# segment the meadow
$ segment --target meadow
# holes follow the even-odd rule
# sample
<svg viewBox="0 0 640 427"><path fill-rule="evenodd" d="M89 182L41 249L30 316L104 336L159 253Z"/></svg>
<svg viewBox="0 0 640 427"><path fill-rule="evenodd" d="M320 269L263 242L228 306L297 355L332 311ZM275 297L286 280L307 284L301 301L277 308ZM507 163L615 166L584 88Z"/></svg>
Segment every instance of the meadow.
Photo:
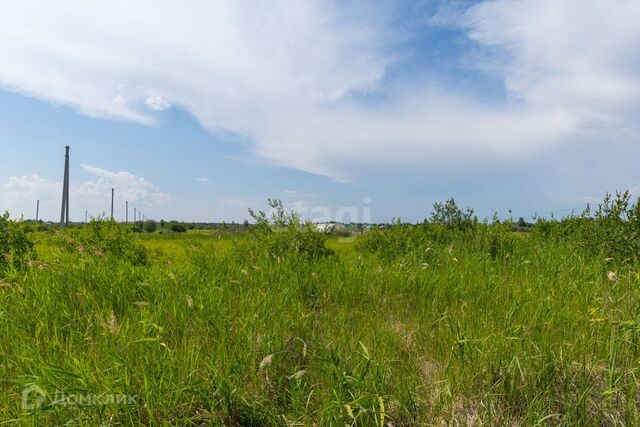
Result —
<svg viewBox="0 0 640 427"><path fill-rule="evenodd" d="M275 215L252 212L255 222L247 232L230 235L192 231L185 233L133 233L131 227L104 220L62 230L34 231L28 224L0 219L0 373L0 425L223 425L228 426L323 425L401 426L408 425L634 425L639 423L640 279L637 256L640 245L640 208L625 192L606 199L595 211L563 219L540 219L526 232L515 232L512 221L481 222L451 202L435 205L435 214L422 225L397 224L353 238L326 237L277 204ZM24 390L37 391L35 403L25 409Z"/></svg>

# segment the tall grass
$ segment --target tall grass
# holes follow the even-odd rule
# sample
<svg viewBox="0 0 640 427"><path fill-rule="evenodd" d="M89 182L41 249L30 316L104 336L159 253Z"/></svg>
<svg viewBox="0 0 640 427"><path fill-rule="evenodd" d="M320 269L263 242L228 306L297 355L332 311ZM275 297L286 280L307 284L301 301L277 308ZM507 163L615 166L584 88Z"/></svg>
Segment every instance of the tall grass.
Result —
<svg viewBox="0 0 640 427"><path fill-rule="evenodd" d="M50 237L39 234L40 259L2 269L0 296L0 419L19 425L73 424L80 425L438 425L635 424L639 422L637 385L640 299L638 264L633 258L595 242L591 248L565 223L542 224L534 233L515 234L503 225L429 223L418 226L398 225L384 231L374 231L352 243L331 242L332 252L321 236L287 218L276 227L259 227L222 247L216 239L136 235L113 223L104 223ZM55 393L136 396L131 404L74 404L50 399ZM50 393L44 404L33 410L22 409L21 392L31 383ZM584 220L585 227L612 227L608 221Z"/></svg>

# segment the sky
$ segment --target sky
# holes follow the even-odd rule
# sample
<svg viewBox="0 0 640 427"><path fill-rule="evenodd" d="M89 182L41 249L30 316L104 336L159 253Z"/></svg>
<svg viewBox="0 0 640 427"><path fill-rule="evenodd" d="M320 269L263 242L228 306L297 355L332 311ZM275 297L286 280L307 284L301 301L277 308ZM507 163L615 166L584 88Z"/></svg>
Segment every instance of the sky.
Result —
<svg viewBox="0 0 640 427"><path fill-rule="evenodd" d="M37 199L42 220L59 220L65 145L71 146L70 218L77 221L109 212L111 188L115 188L115 217L125 218L125 201L150 218L213 222L245 220L250 209L265 209L267 198L276 198L314 221L386 222L396 218L415 223L430 215L433 203L451 197L483 218L565 215L601 200L606 192L628 189L639 194L640 118L640 3L636 0L398 0L394 1L324 0L216 0L64 1L24 0L6 5L0 17L0 209L14 217L34 218Z"/></svg>

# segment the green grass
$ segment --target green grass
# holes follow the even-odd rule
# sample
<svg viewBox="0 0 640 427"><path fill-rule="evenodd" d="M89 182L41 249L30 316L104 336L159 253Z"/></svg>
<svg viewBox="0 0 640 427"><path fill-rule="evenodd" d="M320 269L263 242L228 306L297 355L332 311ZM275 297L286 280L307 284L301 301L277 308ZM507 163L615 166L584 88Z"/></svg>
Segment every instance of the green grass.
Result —
<svg viewBox="0 0 640 427"><path fill-rule="evenodd" d="M332 239L325 243L335 254L320 258L247 256L229 239L203 233L137 235L136 239L152 250L146 266L88 253L70 253L59 249L49 236L39 235L37 248L41 262L6 274L0 294L0 420L9 425L71 424L76 425L440 425L444 423L502 425L605 425L638 424L638 348L640 333L640 281L636 264L624 267L600 256L585 257L568 245L518 236L515 248L494 256L458 241L419 248L420 260L400 252L391 259L361 248L351 239ZM135 394L134 405L96 404L77 405L48 401L36 411L25 411L21 405L22 389L34 383L52 395L57 391L79 395ZM609 270L617 273L617 281L607 279Z"/></svg>

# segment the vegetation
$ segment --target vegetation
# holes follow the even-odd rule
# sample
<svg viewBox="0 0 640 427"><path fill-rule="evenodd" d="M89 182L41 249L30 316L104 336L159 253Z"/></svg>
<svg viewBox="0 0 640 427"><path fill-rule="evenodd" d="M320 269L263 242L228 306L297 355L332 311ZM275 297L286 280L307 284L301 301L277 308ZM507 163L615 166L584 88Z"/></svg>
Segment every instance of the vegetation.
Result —
<svg viewBox="0 0 640 427"><path fill-rule="evenodd" d="M11 268L22 267L34 256L34 247L33 243L28 237L26 224L9 220L9 214L5 213L0 216L0 272L5 271Z"/></svg>
<svg viewBox="0 0 640 427"><path fill-rule="evenodd" d="M187 231L187 227L183 223L176 221L169 221L165 226L165 227L174 232L183 233Z"/></svg>
<svg viewBox="0 0 640 427"><path fill-rule="evenodd" d="M71 256L69 261L78 262L86 262L95 258L104 258L110 261L121 262L129 262L135 265L146 265L148 261L148 251L146 247L139 243L133 238L133 230L112 220L93 220L85 227L73 227L57 233L52 240L53 245L59 248L66 254Z"/></svg>
<svg viewBox="0 0 640 427"><path fill-rule="evenodd" d="M20 425L72 424L83 425L394 425L632 425L640 423L639 397L640 336L639 207L626 192L607 197L595 210L560 220L538 219L528 233L514 232L511 222L481 222L451 201L436 205L430 220L418 225L399 224L369 232L356 239L328 239L272 200L273 215L252 211L255 224L229 238L200 229L178 234L134 234L129 227L104 220L51 233L29 232L22 223L0 218L0 249L4 265L0 270L0 377L0 419ZM22 393L37 387L48 394L32 408L22 408ZM114 401L113 396L130 396L130 400Z"/></svg>
<svg viewBox="0 0 640 427"><path fill-rule="evenodd" d="M151 233L155 232L157 229L157 225L156 221L152 220L148 220L144 222L143 227L146 232Z"/></svg>
<svg viewBox="0 0 640 427"><path fill-rule="evenodd" d="M287 258L294 258L299 261L321 258L333 254L333 251L325 246L325 237L315 231L311 223L302 224L299 215L294 212L287 212L281 201L268 199L268 203L272 211L270 218L262 211L255 212L250 209L250 214L257 224L246 237L236 241L235 252L243 261L265 259L279 262Z"/></svg>

